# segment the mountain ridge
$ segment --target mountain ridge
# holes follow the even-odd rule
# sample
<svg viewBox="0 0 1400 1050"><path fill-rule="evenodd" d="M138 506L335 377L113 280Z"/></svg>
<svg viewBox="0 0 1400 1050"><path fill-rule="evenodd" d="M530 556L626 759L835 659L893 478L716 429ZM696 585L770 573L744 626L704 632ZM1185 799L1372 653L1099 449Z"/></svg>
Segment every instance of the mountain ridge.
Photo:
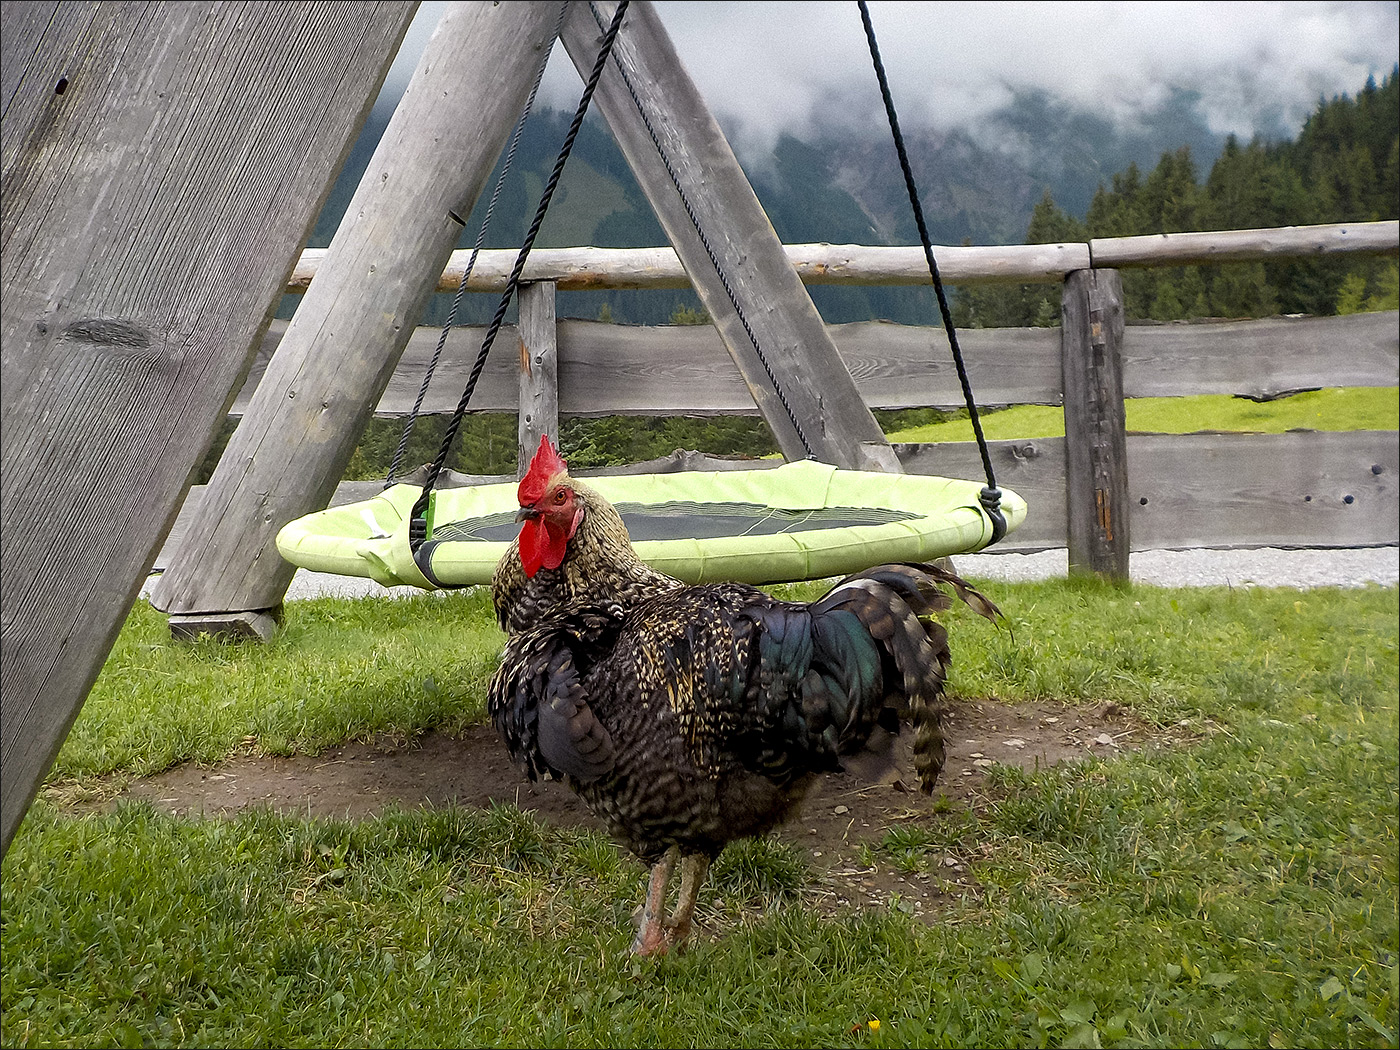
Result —
<svg viewBox="0 0 1400 1050"><path fill-rule="evenodd" d="M1041 92L1021 92L974 131L911 127L904 137L931 237L935 244L1019 244L1045 237L1044 209L1054 208L1059 220L1049 225L1079 236L1095 214L1105 214L1105 198L1139 185L1139 171L1175 165L1178 177L1194 183L1196 170L1211 170L1219 157L1239 154L1235 139L1210 131L1195 93L1176 90L1130 128ZM769 149L739 155L740 162L781 241L911 245L919 239L888 127L852 127L837 99L831 99L829 119L803 138L780 133ZM666 238L603 120L595 114L583 123L536 246L646 247L667 244ZM510 176L503 186L484 246L511 249L522 241L572 114L543 108L526 122ZM809 292L830 323L879 317L906 323L928 323L937 317L930 288L810 287ZM664 323L679 311L698 312L699 301L691 291L610 291L560 293L559 314L647 324ZM393 110L383 103L371 113L317 221L309 246L328 245ZM474 244L497 175L494 171L464 229L461 248ZM457 323L483 322L495 307L482 296L467 295ZM1295 148L1294 140L1254 140L1249 151L1274 156ZM1296 141L1316 137L1330 107L1324 99ZM1373 81L1357 97L1383 106L1394 92L1394 73L1378 97ZM440 324L446 320L446 297L438 295L421 323Z"/></svg>

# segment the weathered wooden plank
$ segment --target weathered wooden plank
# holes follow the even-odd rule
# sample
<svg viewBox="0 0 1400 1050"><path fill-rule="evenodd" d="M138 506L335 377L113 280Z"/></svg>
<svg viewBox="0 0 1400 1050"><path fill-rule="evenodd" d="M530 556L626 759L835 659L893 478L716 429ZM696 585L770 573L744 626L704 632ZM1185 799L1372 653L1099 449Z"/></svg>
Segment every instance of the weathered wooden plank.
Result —
<svg viewBox="0 0 1400 1050"><path fill-rule="evenodd" d="M1127 435L1127 454L1131 464L1128 507L1132 515L1132 549L1247 548L1273 545L1311 548L1391 545L1400 540L1400 502L1396 499L1397 445L1395 432L1290 433L1283 435ZM1064 439L1059 437L988 442L998 482L1027 500L1029 510L1025 522L993 550L1023 553L1067 547ZM894 445L907 473L977 479L983 468L974 442ZM780 461L724 458L690 452L664 460L579 474L763 468ZM165 567L204 488L195 486L154 567ZM328 505L336 506L372 497L383 486L378 482L341 482ZM450 483L500 483L511 476L448 475Z"/></svg>
<svg viewBox="0 0 1400 1050"><path fill-rule="evenodd" d="M1398 236L1395 221L1287 228L1283 231L1219 231L1096 240L1090 243L994 246L934 246L941 276L946 284L1060 283L1069 272L1094 267L1176 265L1343 253L1370 255L1396 253ZM571 247L535 249L522 274L525 280L554 280L561 290L688 288L691 282L673 247L623 248ZM877 246L812 243L785 246L785 253L804 284L890 285L927 285L931 283L921 246ZM469 291L498 292L504 288L516 254L509 250L481 251L467 286ZM306 248L286 288L290 294L304 293L320 267L326 249ZM459 287L471 252L454 252L442 275L438 290L451 293Z"/></svg>
<svg viewBox="0 0 1400 1050"><path fill-rule="evenodd" d="M1292 432L1284 434L1128 434L1126 441L1132 549L1249 548L1269 546L1315 548L1393 545L1400 541L1400 448L1394 432ZM1030 509L1025 523L995 549L1011 552L1067 547L1064 439L1039 439L989 443L998 481L1026 499ZM981 468L974 443L895 446L908 472L977 478Z"/></svg>
<svg viewBox="0 0 1400 1050"><path fill-rule="evenodd" d="M561 290L689 288L692 283L673 247L637 248L570 247L533 249L521 279L555 281ZM940 274L946 284L1023 283L1052 282L1058 284L1068 272L1089 267L1088 245L1080 243L997 246L934 246ZM921 246L873 246L814 243L784 246L785 253L804 284L920 286L932 283ZM504 249L481 251L467 283L468 292L498 292L504 289L517 253ZM304 292L318 271L326 249L306 248L286 289L290 295ZM464 249L453 253L438 286L438 292L455 292L460 286L471 252Z"/></svg>
<svg viewBox="0 0 1400 1050"><path fill-rule="evenodd" d="M644 327L579 320L558 321L559 410L568 417L625 414L754 414L758 411L748 389L712 325ZM963 407L963 399L943 330L876 321L828 327L863 398L872 408ZM1059 331L1044 329L978 329L958 332L974 390L981 404L1060 403ZM455 409L482 341L484 326L453 328L424 402L424 413L450 413ZM375 410L379 416L402 416L410 412L441 330L423 326L414 332ZM491 355L471 399L473 411L515 412L518 405L517 363L504 354ZM254 366L231 411L243 415L287 322L274 321ZM500 345L518 345L517 328L506 325L497 338Z"/></svg>
<svg viewBox="0 0 1400 1050"><path fill-rule="evenodd" d="M1133 543L1135 549L1211 547L1343 547L1394 544L1400 541L1400 489L1397 485L1400 455L1395 432L1296 432L1268 435L1209 434L1128 436Z"/></svg>
<svg viewBox="0 0 1400 1050"><path fill-rule="evenodd" d="M601 79L594 99L721 335L787 459L814 457L839 466L899 472L899 463L857 389L722 132L685 70L651 2L634 0ZM610 21L614 4L571 4L561 35L575 66L587 77L595 64L600 30L593 8Z"/></svg>
<svg viewBox="0 0 1400 1050"><path fill-rule="evenodd" d="M0 16L3 62L3 202L0 206L0 332L2 339L0 512L3 553L0 816L6 848L79 710L182 500L189 478L226 413L315 216L412 18L415 5L398 3L200 4L6 3Z"/></svg>
<svg viewBox="0 0 1400 1050"><path fill-rule="evenodd" d="M1178 266L1343 253L1392 254L1400 251L1400 222L1391 220L1369 223L1349 223L1239 231L1191 232L1090 240L1089 245L1093 268L1113 268L1140 266Z"/></svg>
<svg viewBox="0 0 1400 1050"><path fill-rule="evenodd" d="M1391 312L1323 318L1269 318L1250 321L1126 326L1123 349L1124 392L1127 397L1239 394L1256 397L1326 386L1392 386L1400 366L1400 316ZM558 324L561 412L568 417L620 414L753 414L758 410L712 326L628 326L565 319ZM828 326L865 402L873 408L963 407L962 394L942 330L877 321ZM1061 352L1058 328L960 330L959 335L975 396L982 406L1062 403ZM484 327L464 327L451 332L422 410L435 415L455 410L484 333ZM417 328L375 410L382 417L409 413L441 330ZM513 413L518 405L514 363L499 353L489 360L473 395L473 410ZM231 412L241 416L287 322L274 321ZM503 345L515 345L519 335L507 325L499 337Z"/></svg>
<svg viewBox="0 0 1400 1050"><path fill-rule="evenodd" d="M64 69L67 54L72 45L88 28L95 11L85 12L63 9L63 5L53 0L22 3L5 0L1 5L4 39L0 49L0 110L6 119L0 130L0 160L7 171L22 139L16 132L34 127L36 113L49 104L60 82L66 79ZM31 80L30 90L20 90L25 80ZM45 90L34 90L33 82L42 83Z"/></svg>
<svg viewBox="0 0 1400 1050"><path fill-rule="evenodd" d="M1129 398L1217 394L1269 397L1285 391L1331 386L1392 386L1400 366L1400 316L1393 311L1324 318L1270 318L1245 321L1126 326L1123 351L1124 393ZM561 412L568 417L625 414L752 414L758 411L715 330L709 326L624 326L592 321L558 321ZM865 402L873 408L963 407L962 394L942 330L877 321L828 326ZM981 406L1062 403L1061 352L1058 328L959 330L973 391ZM440 415L454 411L484 333L483 326L452 329L422 411ZM427 327L416 329L375 410L378 416L408 415L441 330ZM513 363L504 355L493 355L481 376L471 404L477 411L514 412L518 404ZM274 321L231 413L241 416L287 322ZM499 340L511 346L519 339L513 325L504 327Z"/></svg>
<svg viewBox="0 0 1400 1050"><path fill-rule="evenodd" d="M1065 431L1067 528L1070 572L1094 574L1127 581L1130 545L1121 348L1124 330L1121 281L1115 270L1086 270L1069 275L1062 294L1062 330Z"/></svg>
<svg viewBox="0 0 1400 1050"><path fill-rule="evenodd" d="M1180 322L1157 325L1131 325L1125 328L1123 350L1124 394L1130 398L1225 393L1261 398L1303 389L1342 386L1396 386L1400 360L1400 312L1388 311L1333 317L1280 317L1224 322Z"/></svg>
<svg viewBox="0 0 1400 1050"><path fill-rule="evenodd" d="M484 1L448 4L385 131L327 253L323 274L304 297L215 473L184 547L153 592L153 605L180 614L267 609L279 605L294 572L275 552L275 533L285 522L325 506L462 230L462 217L469 214L524 102L536 71L548 52L559 9L553 4L498 4Z"/></svg>
<svg viewBox="0 0 1400 1050"><path fill-rule="evenodd" d="M518 433L519 441L517 476L523 478L542 437L547 436L557 448L559 440L559 393L557 369L558 361L554 286L552 282L540 282L522 286L520 294L519 383Z"/></svg>
<svg viewBox="0 0 1400 1050"><path fill-rule="evenodd" d="M723 413L752 414L758 412L752 394L713 325L674 326L675 340L659 344L654 338L657 329L572 320L559 325L560 358L559 363L560 411L566 415L612 415L638 396L655 403L656 415L687 414L694 395ZM602 370L594 366L601 361L607 362Z"/></svg>

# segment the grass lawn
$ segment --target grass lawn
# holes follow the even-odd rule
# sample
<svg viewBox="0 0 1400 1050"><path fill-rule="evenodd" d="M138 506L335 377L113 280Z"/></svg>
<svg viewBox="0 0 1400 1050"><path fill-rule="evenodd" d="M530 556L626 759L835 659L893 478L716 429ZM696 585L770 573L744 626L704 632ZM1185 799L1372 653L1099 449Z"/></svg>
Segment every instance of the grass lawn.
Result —
<svg viewBox="0 0 1400 1050"><path fill-rule="evenodd" d="M252 812L231 819L175 818L138 803L86 814L74 802L186 760L212 762L235 751L305 752L378 733L450 732L483 720L483 687L502 644L480 590L389 600L320 599L290 604L286 629L268 646L171 643L163 616L139 602L3 864L3 1046L650 1046L783 1047L804 1046L1395 1046L1400 985L1397 924L1398 588L1178 590L1061 580L985 587L1010 620L999 632L960 608L948 614L954 657L951 697L1096 705L1116 701L1144 723L1188 734L1194 743L1030 771L994 768L982 805L948 808L872 850L872 863L929 870L950 850L970 858L971 887L925 924L898 908L825 917L802 904L803 858L776 839L727 850L701 903L722 934L681 957L639 963L625 955L643 868L597 833L550 827L513 808L397 810L354 823ZM809 598L817 589L805 584L779 591Z"/></svg>
<svg viewBox="0 0 1400 1050"><path fill-rule="evenodd" d="M1129 431L1164 433L1188 433L1205 430L1275 433L1296 429L1327 431L1396 430L1400 425L1400 399L1395 388L1351 387L1310 391L1263 403L1222 395L1200 395L1187 397L1126 399L1126 426ZM1057 406L1025 405L980 414L985 435L990 441L1064 436L1063 409ZM974 440L970 422L964 418L902 430L888 435L891 442L953 442Z"/></svg>

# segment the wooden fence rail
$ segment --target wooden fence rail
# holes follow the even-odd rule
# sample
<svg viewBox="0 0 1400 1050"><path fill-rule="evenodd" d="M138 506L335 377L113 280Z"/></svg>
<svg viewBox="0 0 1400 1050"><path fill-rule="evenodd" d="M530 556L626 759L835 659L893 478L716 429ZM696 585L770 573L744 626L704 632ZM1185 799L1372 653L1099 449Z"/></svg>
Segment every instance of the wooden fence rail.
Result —
<svg viewBox="0 0 1400 1050"><path fill-rule="evenodd" d="M948 284L1011 283L1059 283L1068 273L1093 267L1166 266L1347 253L1394 254L1400 241L1400 220L1256 230L1166 234L1136 237L1096 239L1089 242L1006 246L937 246L935 252L941 278ZM689 288L692 284L673 247L635 248L574 247L533 249L522 273L522 281L554 281L560 290ZM922 246L875 246L818 244L785 245L787 255L804 284L889 285L902 286L930 284ZM515 250L483 250L466 285L470 292L502 292L517 255ZM285 290L292 295L304 292L318 271L328 249L305 249ZM438 292L455 292L460 285L471 252L456 251L443 273Z"/></svg>
<svg viewBox="0 0 1400 1050"><path fill-rule="evenodd" d="M1128 549L1283 546L1346 547L1397 543L1396 433L1126 434ZM1324 386L1393 386L1400 357L1400 314L1391 311L1326 318L1282 317L1243 321L1127 325L1121 342L1123 397L1229 394L1261 399ZM563 416L757 413L752 400L714 330L707 326L626 326L562 319L556 323L557 412ZM831 326L833 337L863 396L872 408L960 407L961 393L942 330L875 322ZM974 390L982 405L1064 404L1061 334L1057 328L964 330L959 333ZM1068 546L1065 437L991 442L997 481L1027 498L1029 519L997 549L1024 552ZM444 414L454 409L483 336L483 327L453 329L422 410ZM404 416L411 409L440 330L421 327L414 335L378 406L380 417ZM973 443L895 445L906 472L980 478L981 464ZM515 412L521 402L518 356L493 353L474 393L473 407L480 411ZM286 322L274 322L255 367L232 409L241 414ZM508 326L497 343L518 347L519 332ZM337 502L363 496L354 486L341 486ZM177 524L166 547L174 550L181 531ZM692 467L718 465L691 458Z"/></svg>
<svg viewBox="0 0 1400 1050"><path fill-rule="evenodd" d="M1065 328L964 330L958 334L979 405L1043 404L1064 406L1066 436L990 443L997 480L1028 499L1029 519L998 548L1023 552L1068 546L1072 569L1122 577L1129 551L1154 548L1389 545L1400 539L1396 432L1172 435L1126 433L1122 398L1227 394L1263 399L1294 391L1334 386L1395 386L1400 365L1400 314L1392 312L1336 316L1123 325L1115 267L1207 263L1339 253L1397 254L1400 222L1099 239L1083 244L938 249L941 275L950 283L1061 282ZM521 439L532 448L541 433L557 434L558 416L756 414L754 399L713 326L631 326L552 318L555 289L684 287L689 283L674 250L574 248L535 251L527 265L531 358L554 363L553 389L546 370L522 385L519 353L497 351L488 362L473 396L473 411L522 412ZM861 396L871 408L962 407L962 395L943 330L876 321L827 326ZM787 254L805 283L927 284L921 248L820 245L786 245ZM454 410L485 333L482 326L453 328L421 411L442 414ZM441 330L415 330L376 408L381 417L409 413ZM897 445L894 450L905 471L980 478L981 461L972 443ZM515 253L486 251L480 255L467 289L499 292ZM244 412L287 323L274 321L232 413ZM307 250L287 289L305 291L319 264L319 251ZM454 291L461 283L466 253L455 253L439 287ZM522 348L520 330L507 325L497 344ZM341 485L336 500L359 498L358 487ZM686 468L730 465L691 456Z"/></svg>
<svg viewBox="0 0 1400 1050"><path fill-rule="evenodd" d="M1329 386L1387 386L1396 384L1397 313L1387 312L1343 316L1127 325L1123 349L1124 395L1131 398L1229 393L1263 400L1290 391ZM568 417L624 414L756 415L754 402L712 326L635 326L561 318L556 324L559 413ZM876 321L828 326L866 404L873 408L962 407L963 400L944 330ZM978 405L1063 404L1061 334L1058 328L960 329L958 336ZM421 411L430 415L454 411L485 334L484 325L452 328ZM518 354L519 331L509 324L502 331L473 392L472 411L515 412L519 404ZM383 418L410 413L441 330L422 326L415 331L375 410ZM288 322L274 321L231 412L241 416Z"/></svg>

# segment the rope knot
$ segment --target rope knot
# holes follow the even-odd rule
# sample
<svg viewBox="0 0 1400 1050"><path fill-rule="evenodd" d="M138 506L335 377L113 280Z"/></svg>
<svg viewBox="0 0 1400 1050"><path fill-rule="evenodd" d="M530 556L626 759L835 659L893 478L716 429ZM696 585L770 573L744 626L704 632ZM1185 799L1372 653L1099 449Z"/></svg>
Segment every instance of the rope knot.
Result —
<svg viewBox="0 0 1400 1050"><path fill-rule="evenodd" d="M1001 509L1001 489L991 486L984 486L979 492L979 503L992 522L993 528L993 535L987 546L997 543L1007 534L1007 524Z"/></svg>

